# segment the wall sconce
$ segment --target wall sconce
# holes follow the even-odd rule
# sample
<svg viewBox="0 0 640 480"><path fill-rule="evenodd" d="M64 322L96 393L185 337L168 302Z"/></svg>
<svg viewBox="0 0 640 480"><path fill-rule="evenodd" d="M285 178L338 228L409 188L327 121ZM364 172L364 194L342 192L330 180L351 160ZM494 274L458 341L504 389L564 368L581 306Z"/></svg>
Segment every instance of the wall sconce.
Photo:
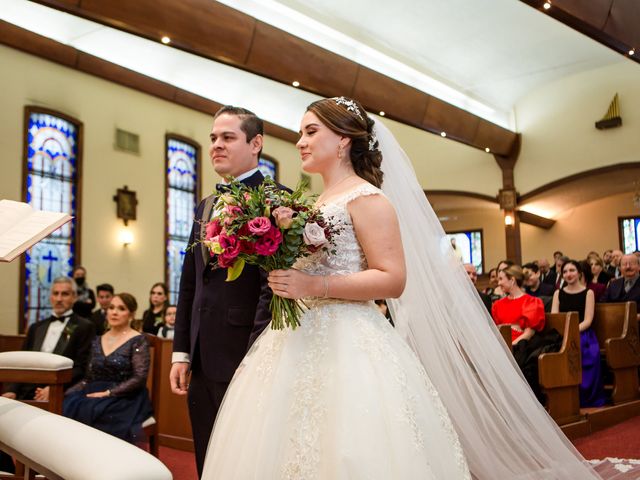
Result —
<svg viewBox="0 0 640 480"><path fill-rule="evenodd" d="M127 227L122 227L119 233L119 239L120 243L122 243L124 247L126 247L134 242L134 235L131 229Z"/></svg>
<svg viewBox="0 0 640 480"><path fill-rule="evenodd" d="M507 214L504 218L504 222L506 226L512 226L514 223L514 219L512 215L511 214Z"/></svg>

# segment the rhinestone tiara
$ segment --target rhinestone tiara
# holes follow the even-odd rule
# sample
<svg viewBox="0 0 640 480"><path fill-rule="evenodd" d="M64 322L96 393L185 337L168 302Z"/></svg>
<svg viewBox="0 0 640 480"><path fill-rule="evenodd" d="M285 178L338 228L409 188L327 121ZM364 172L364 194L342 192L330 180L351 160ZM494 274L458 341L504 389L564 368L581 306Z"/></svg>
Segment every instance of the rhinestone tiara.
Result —
<svg viewBox="0 0 640 480"><path fill-rule="evenodd" d="M354 101L343 96L338 97L334 97L333 99L337 105L343 105L347 110L353 113L357 116L362 120L365 120L358 106Z"/></svg>

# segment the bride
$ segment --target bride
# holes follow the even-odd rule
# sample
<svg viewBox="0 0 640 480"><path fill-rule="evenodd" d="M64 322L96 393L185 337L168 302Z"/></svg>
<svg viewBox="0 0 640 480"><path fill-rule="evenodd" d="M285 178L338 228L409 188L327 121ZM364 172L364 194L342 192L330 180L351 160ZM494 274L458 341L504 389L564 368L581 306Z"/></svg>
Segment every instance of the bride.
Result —
<svg viewBox="0 0 640 480"><path fill-rule="evenodd" d="M417 181L409 160L385 126L370 119L358 101L341 97L317 101L309 106L301 122L301 138L297 144L305 171L322 175L325 188L317 203L325 215L341 226L334 253L321 252L300 260L292 270L271 272L268 281L275 294L288 298L303 298L308 307L297 330L266 330L255 343L236 372L220 410L209 445L202 478L232 480L310 479L459 480L476 479L580 479L601 478L580 456L535 399L492 324L483 305L452 250ZM389 302L396 329L391 326L372 301L379 298L399 298Z"/></svg>

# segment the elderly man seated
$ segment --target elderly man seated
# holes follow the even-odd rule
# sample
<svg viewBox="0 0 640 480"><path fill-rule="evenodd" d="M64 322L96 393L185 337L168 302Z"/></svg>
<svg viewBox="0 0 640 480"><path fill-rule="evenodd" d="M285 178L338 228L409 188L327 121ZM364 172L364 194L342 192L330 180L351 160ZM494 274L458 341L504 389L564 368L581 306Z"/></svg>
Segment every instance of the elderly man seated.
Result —
<svg viewBox="0 0 640 480"><path fill-rule="evenodd" d="M623 255L620 261L620 269L621 277L610 281L608 286L600 302L611 303L618 302L635 301L638 305L638 309L640 312L640 259L634 254Z"/></svg>
<svg viewBox="0 0 640 480"><path fill-rule="evenodd" d="M62 355L74 360L71 385L81 380L85 375L90 352L91 342L95 335L95 327L92 322L76 315L72 310L73 305L76 300L76 285L72 278L60 277L53 281L50 292L50 299L53 315L30 326L22 350L47 352ZM35 385L25 384L7 384L3 396L14 399L32 399L46 401L49 394L48 387L42 388Z"/></svg>
<svg viewBox="0 0 640 480"><path fill-rule="evenodd" d="M472 264L468 263L465 263L464 266L465 269L474 286L476 286L478 276L476 267ZM479 296L487 309L490 314L491 312L492 302L490 296L480 291L478 291Z"/></svg>

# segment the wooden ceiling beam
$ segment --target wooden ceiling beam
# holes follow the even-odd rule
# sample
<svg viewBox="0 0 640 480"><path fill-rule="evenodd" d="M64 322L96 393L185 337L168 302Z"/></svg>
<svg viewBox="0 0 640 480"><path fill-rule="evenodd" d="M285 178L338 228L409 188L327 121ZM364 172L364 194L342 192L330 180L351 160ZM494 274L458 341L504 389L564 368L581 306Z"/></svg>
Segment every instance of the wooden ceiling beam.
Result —
<svg viewBox="0 0 640 480"><path fill-rule="evenodd" d="M165 35L171 38L171 46L215 61L224 63L289 85L296 79L306 91L327 97L343 95L357 97L370 112L385 111L388 118L437 134L443 131L451 132L450 138L480 149L489 146L493 152L505 155L510 152L515 138L515 133L400 82L366 68L349 59L328 51L217 2L209 0L138 0L131 2L112 0L34 0L38 3L118 29L156 41Z"/></svg>

